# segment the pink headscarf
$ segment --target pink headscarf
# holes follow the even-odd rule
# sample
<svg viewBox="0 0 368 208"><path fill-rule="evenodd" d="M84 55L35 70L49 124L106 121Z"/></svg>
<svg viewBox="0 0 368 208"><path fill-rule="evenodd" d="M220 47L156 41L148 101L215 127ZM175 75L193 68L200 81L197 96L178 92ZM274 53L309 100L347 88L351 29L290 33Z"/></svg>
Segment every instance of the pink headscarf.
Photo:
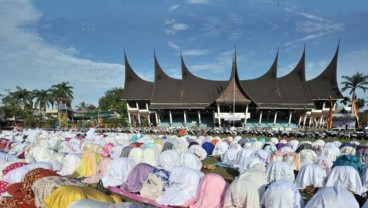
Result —
<svg viewBox="0 0 368 208"><path fill-rule="evenodd" d="M114 144L110 143L108 143L104 145L103 150L101 154L103 157L108 157L109 155L110 150L114 147Z"/></svg>
<svg viewBox="0 0 368 208"><path fill-rule="evenodd" d="M217 208L221 208L223 204L225 195L228 185L222 176L219 175L214 173L208 173L201 179L200 184L198 188L197 193L195 200L193 200L191 206L190 204L190 208L199 208L206 207Z"/></svg>

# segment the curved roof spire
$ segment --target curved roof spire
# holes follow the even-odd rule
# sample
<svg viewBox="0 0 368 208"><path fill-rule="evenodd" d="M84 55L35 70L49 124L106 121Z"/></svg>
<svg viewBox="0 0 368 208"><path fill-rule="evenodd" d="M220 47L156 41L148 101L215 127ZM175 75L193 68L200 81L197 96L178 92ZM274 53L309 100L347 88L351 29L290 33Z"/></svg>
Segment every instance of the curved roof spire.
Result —
<svg viewBox="0 0 368 208"><path fill-rule="evenodd" d="M231 104L235 102L235 103L240 104L248 104L252 102L250 97L243 88L241 84L240 83L237 68L237 62L236 49L235 47L234 55L234 59L233 59L231 75L226 87L224 89L216 100L217 103Z"/></svg>
<svg viewBox="0 0 368 208"><path fill-rule="evenodd" d="M125 77L124 88L122 95L122 99L127 100L150 100L152 92L153 87L153 83L148 81L144 80L136 74L130 65L128 61L128 59L124 50L125 73Z"/></svg>
<svg viewBox="0 0 368 208"><path fill-rule="evenodd" d="M187 67L184 61L182 53L180 57L181 58L182 76L182 81L183 101L189 104L191 108L202 108L210 106L214 102L218 96L226 86L227 81L221 81L209 80L198 77L191 73Z"/></svg>
<svg viewBox="0 0 368 208"><path fill-rule="evenodd" d="M181 91L181 80L175 79L171 77L168 76L162 69L156 57L156 54L154 54L155 79L153 91L151 99L151 108L159 109L162 108L170 109L171 108L175 108L178 104L182 103L182 98L181 100L182 95Z"/></svg>
<svg viewBox="0 0 368 208"><path fill-rule="evenodd" d="M292 71L288 74L282 77L277 79L278 88L284 105L292 107L298 108L298 106L304 108L311 108L314 106L307 84L305 76L305 46L303 52L303 53L301 58L299 62Z"/></svg>
<svg viewBox="0 0 368 208"><path fill-rule="evenodd" d="M260 77L255 79L241 81L243 88L247 90L252 97L254 102L261 107L265 107L272 106L276 103L278 103L282 102L279 91L277 81L277 72L278 56L279 52L277 49L277 53L276 55L273 63L267 72Z"/></svg>
<svg viewBox="0 0 368 208"><path fill-rule="evenodd" d="M340 40L339 40L337 48L335 52L334 56L329 64L323 72L319 75L313 79L307 81L308 87L311 93L313 99L329 100L328 99L330 95L334 99L340 99L344 98L338 87L337 80L337 65Z"/></svg>

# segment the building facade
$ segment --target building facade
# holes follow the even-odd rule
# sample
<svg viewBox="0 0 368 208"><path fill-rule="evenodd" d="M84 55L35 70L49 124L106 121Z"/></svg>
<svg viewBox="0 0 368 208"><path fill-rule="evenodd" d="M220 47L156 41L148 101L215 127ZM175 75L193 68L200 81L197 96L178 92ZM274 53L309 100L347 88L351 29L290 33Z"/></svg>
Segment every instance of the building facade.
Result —
<svg viewBox="0 0 368 208"><path fill-rule="evenodd" d="M273 63L267 72L259 78L248 80L241 80L238 75L237 61L235 52L229 79L221 81L204 79L193 74L186 66L181 55L182 79L176 79L167 75L161 67L155 55L154 56L155 77L153 82L144 80L137 75L129 64L126 54L124 54L125 62L125 82L122 97L127 103L128 123L133 126L140 126L145 125L163 127L218 127L231 126L257 128L294 128L302 126L312 126L321 127L325 126L330 115L336 108L336 101L343 98L337 84L337 63L339 46L336 51L330 63L320 75L310 80L305 79L305 48L298 63L290 73L282 77L277 77L278 52ZM328 101L330 96L333 102Z"/></svg>

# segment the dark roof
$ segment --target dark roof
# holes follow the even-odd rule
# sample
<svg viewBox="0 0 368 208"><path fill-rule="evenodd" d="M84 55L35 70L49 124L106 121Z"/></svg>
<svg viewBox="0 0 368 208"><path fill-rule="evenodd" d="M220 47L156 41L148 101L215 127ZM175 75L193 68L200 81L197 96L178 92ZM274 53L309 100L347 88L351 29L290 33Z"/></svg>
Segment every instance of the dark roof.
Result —
<svg viewBox="0 0 368 208"><path fill-rule="evenodd" d="M124 90L123 90L121 98L124 100L148 100L148 102L151 98L153 86L153 82L151 82L144 80L137 75L132 68L129 63L126 55L124 52L125 66L125 79Z"/></svg>
<svg viewBox="0 0 368 208"><path fill-rule="evenodd" d="M228 82L227 82L226 86L216 100L216 103L227 104L233 104L234 102L237 104L248 104L252 102L249 96L242 86L241 85L238 74L237 67L236 51L235 50L235 55L232 66L232 70L231 75Z"/></svg>
<svg viewBox="0 0 368 208"><path fill-rule="evenodd" d="M282 101L278 90L277 77L277 70L278 56L278 52L273 63L269 70L263 75L260 77L255 79L249 80L245 80L241 81L241 83L244 89L246 89L249 94L257 105L261 107L262 106L279 103L283 102Z"/></svg>
<svg viewBox="0 0 368 208"><path fill-rule="evenodd" d="M213 103L226 86L227 81L221 81L209 80L198 77L191 73L188 69L185 64L182 56L181 55L182 78L182 85L183 95L182 99L183 103L187 103L193 107L207 107Z"/></svg>
<svg viewBox="0 0 368 208"><path fill-rule="evenodd" d="M242 103L252 103L259 108L277 108L308 109L314 108L313 99L327 99L330 94L335 99L343 98L337 86L336 71L338 52L338 47L335 54L331 62L323 72L317 77L306 82L305 75L305 48L299 62L291 72L283 77L277 78L277 72L278 52L271 67L265 74L258 78L250 80L239 80L236 58L236 51L230 78L226 81L219 81L204 79L196 76L188 70L181 55L182 79L175 79L167 75L162 69L157 60L156 55L154 55L155 72L155 78L153 83L144 80L137 76L131 68L125 54L125 85L122 97L126 100L145 100L150 101L150 109L201 109L206 108L216 103L233 103L235 94L235 102L239 104Z"/></svg>
<svg viewBox="0 0 368 208"><path fill-rule="evenodd" d="M307 82L310 91L313 99L317 99L328 100L330 95L331 97L332 95L332 99L340 99L344 98L340 91L337 84L337 61L338 59L339 45L336 50L335 54L329 65L326 68L320 75L315 78L308 81Z"/></svg>
<svg viewBox="0 0 368 208"><path fill-rule="evenodd" d="M299 62L292 71L288 74L282 77L277 79L277 83L282 102L281 103L286 106L290 106L292 108L304 107L307 108L314 108L313 100L312 100L305 77L305 48L302 55L302 56Z"/></svg>
<svg viewBox="0 0 368 208"><path fill-rule="evenodd" d="M181 80L172 78L167 75L162 69L157 60L156 55L154 55L155 75L154 86L151 99L151 108L174 108L179 105L181 104L183 94L182 91L181 84Z"/></svg>

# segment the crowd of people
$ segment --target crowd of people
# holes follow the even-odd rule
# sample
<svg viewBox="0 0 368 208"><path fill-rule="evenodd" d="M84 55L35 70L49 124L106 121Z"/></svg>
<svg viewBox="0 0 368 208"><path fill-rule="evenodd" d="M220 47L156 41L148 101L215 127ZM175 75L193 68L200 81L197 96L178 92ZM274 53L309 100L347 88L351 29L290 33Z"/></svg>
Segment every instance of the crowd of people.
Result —
<svg viewBox="0 0 368 208"><path fill-rule="evenodd" d="M12 208L25 207L85 208L102 207L182 207L205 208L236 207L261 208L312 208L316 207L347 208L367 208L368 174L366 170L368 159L368 145L354 141L343 143L336 141L328 143L323 140L303 141L293 140L283 137L262 138L235 136L188 135L184 133L180 135L170 134L163 135L134 132L100 132L93 128L86 131L49 131L38 129L29 129L21 132L11 131L2 131L0 137L0 207ZM238 175L231 181L212 171L216 167L234 170ZM218 157L218 162L211 164L204 164L209 157ZM126 197L141 203L123 202Z"/></svg>

